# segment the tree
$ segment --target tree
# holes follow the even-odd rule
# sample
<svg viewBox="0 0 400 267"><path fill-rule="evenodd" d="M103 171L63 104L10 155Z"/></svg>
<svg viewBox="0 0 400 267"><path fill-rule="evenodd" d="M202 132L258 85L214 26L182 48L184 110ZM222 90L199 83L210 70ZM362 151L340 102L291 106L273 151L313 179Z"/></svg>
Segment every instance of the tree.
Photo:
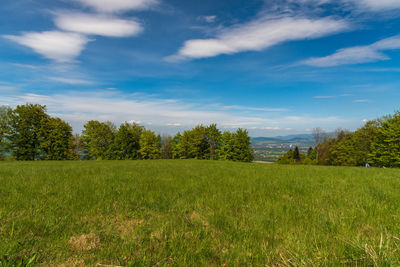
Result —
<svg viewBox="0 0 400 267"><path fill-rule="evenodd" d="M82 139L84 144L86 157L90 159L107 159L109 156L110 148L114 141L115 131L115 127L111 122L102 123L98 121L94 121L92 120L84 125L84 129L82 133Z"/></svg>
<svg viewBox="0 0 400 267"><path fill-rule="evenodd" d="M300 154L298 146L296 146L294 151L293 152L293 158L295 162L300 162L301 158L300 159Z"/></svg>
<svg viewBox="0 0 400 267"><path fill-rule="evenodd" d="M376 137L372 144L372 149L371 156L372 160L375 165L393 167L400 167L400 112L396 112L396 114L392 116L389 116L382 121L380 127L376 129Z"/></svg>
<svg viewBox="0 0 400 267"><path fill-rule="evenodd" d="M115 135L114 141L110 148L109 154L109 158L114 159L120 160L131 159L138 159L139 157L140 141L140 137L145 128L136 124L123 123L119 128Z"/></svg>
<svg viewBox="0 0 400 267"><path fill-rule="evenodd" d="M294 152L291 148L288 152L283 155L279 157L278 158L276 162L276 163L281 164L293 164L294 162Z"/></svg>
<svg viewBox="0 0 400 267"><path fill-rule="evenodd" d="M184 131L183 138L183 144L185 152L185 157L187 158L204 159L208 156L208 154L209 145L206 138L206 129L203 125L199 125L190 130Z"/></svg>
<svg viewBox="0 0 400 267"><path fill-rule="evenodd" d="M314 137L315 141L316 155L316 159L318 163L319 160L320 152L319 150L320 144L326 141L327 139L327 134L320 128L318 127L313 129L313 133L312 133Z"/></svg>
<svg viewBox="0 0 400 267"><path fill-rule="evenodd" d="M47 107L35 104L28 104L24 105L19 105L11 112L9 124L9 137L12 154L17 160L37 160L43 158L43 154L41 148L39 134L43 122L49 119L49 117L46 113L46 108Z"/></svg>
<svg viewBox="0 0 400 267"><path fill-rule="evenodd" d="M344 135L338 135L338 137L332 141L331 145L329 149L329 160L326 161L331 165L342 166L353 166L357 164L355 155L356 151L355 150L355 142L354 133L349 133Z"/></svg>
<svg viewBox="0 0 400 267"><path fill-rule="evenodd" d="M185 152L183 144L183 137L179 131L172 139L172 158L175 159L184 159L185 157Z"/></svg>
<svg viewBox="0 0 400 267"><path fill-rule="evenodd" d="M149 130L146 130L142 132L140 139L140 148L139 152L141 157L141 159L159 159L161 156L160 150L161 148L161 137L156 135L153 131Z"/></svg>
<svg viewBox="0 0 400 267"><path fill-rule="evenodd" d="M72 154L71 156L73 160L78 160L82 157L84 149L84 144L81 136L77 133L72 136L72 142L71 146Z"/></svg>
<svg viewBox="0 0 400 267"><path fill-rule="evenodd" d="M222 134L219 148L217 148L216 153L219 159L226 160L232 160L233 158L233 134L230 132L226 131Z"/></svg>
<svg viewBox="0 0 400 267"><path fill-rule="evenodd" d="M210 160L214 160L215 152L216 148L217 150L220 144L221 135L221 131L218 129L216 124L210 124L206 129L206 139L210 146Z"/></svg>
<svg viewBox="0 0 400 267"><path fill-rule="evenodd" d="M39 129L39 147L43 154L43 159L50 160L63 160L72 159L72 144L73 140L72 131L72 127L67 123L59 118L46 117L41 120L41 126Z"/></svg>
<svg viewBox="0 0 400 267"><path fill-rule="evenodd" d="M307 158L309 158L311 160L315 160L316 158L316 154L315 150L311 147L310 146L307 152Z"/></svg>
<svg viewBox="0 0 400 267"><path fill-rule="evenodd" d="M281 156L277 159L276 163L281 164L312 164L313 162L311 159L307 158L305 154L300 152L297 146L296 145L295 150L290 149L288 152Z"/></svg>
<svg viewBox="0 0 400 267"><path fill-rule="evenodd" d="M163 135L161 139L161 154L163 159L172 159L173 155L173 145L172 138L171 136Z"/></svg>
<svg viewBox="0 0 400 267"><path fill-rule="evenodd" d="M237 161L245 162L249 162L253 161L254 157L253 153L253 149L251 146L251 139L249 135L247 130L244 130L240 128L232 135L232 160Z"/></svg>
<svg viewBox="0 0 400 267"><path fill-rule="evenodd" d="M9 131L9 128L10 118L12 110L10 107L6 106L0 106L0 160L4 160L5 159L7 155L6 155L9 145L8 138L7 140L7 135Z"/></svg>

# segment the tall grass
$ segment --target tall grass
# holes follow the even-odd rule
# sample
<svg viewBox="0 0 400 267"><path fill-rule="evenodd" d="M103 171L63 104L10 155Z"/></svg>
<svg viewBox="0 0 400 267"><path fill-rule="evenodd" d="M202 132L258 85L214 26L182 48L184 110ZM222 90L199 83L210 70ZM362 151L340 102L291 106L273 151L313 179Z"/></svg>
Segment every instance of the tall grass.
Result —
<svg viewBox="0 0 400 267"><path fill-rule="evenodd" d="M233 266L368 265L400 265L400 170L305 166L291 166L183 160L154 161L28 162L0 162L0 266L18 265L73 266L83 265L162 266Z"/></svg>

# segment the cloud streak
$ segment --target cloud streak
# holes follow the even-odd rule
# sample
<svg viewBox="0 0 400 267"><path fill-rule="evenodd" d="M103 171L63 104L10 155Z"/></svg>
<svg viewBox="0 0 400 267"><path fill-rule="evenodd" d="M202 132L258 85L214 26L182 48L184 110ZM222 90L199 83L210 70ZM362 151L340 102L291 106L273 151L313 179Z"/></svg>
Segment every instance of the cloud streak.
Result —
<svg viewBox="0 0 400 267"><path fill-rule="evenodd" d="M374 11L379 10L377 11L383 10L387 10L400 8L400 1L396 0L352 0L353 3L360 8L368 9L370 11Z"/></svg>
<svg viewBox="0 0 400 267"><path fill-rule="evenodd" d="M325 117L299 116L266 116L264 112L256 110L246 115L233 113L226 110L221 110L219 106L215 104L204 105L197 103L173 99L159 99L151 97L123 94L110 95L102 92L87 91L79 93L67 93L48 95L12 93L0 97L0 104L7 104L11 106L28 103L36 103L46 105L50 114L64 119L71 123L75 130L81 130L84 123L90 120L111 121L118 124L125 122L134 122L146 125L151 125L152 129L163 131L171 133L200 124L208 125L216 122L221 128L226 129L246 128L254 133L262 134L266 131L275 132L280 131L284 133L287 128L303 131L307 128L312 128L317 126L334 128L348 121L335 116Z"/></svg>
<svg viewBox="0 0 400 267"><path fill-rule="evenodd" d="M50 80L61 83L73 85L91 85L96 84L92 81L85 80L73 78L57 77L49 77Z"/></svg>
<svg viewBox="0 0 400 267"><path fill-rule="evenodd" d="M100 12L108 13L121 12L125 12L131 10L142 10L147 9L153 6L159 2L156 0L75 0L84 5L92 8Z"/></svg>
<svg viewBox="0 0 400 267"><path fill-rule="evenodd" d="M166 58L167 61L176 61L188 59L195 59L213 57L224 54L227 55L248 51L260 51L283 42L316 38L350 29L348 23L344 20L336 20L330 17L326 18L312 19L307 18L287 17L272 19L263 17L248 23L241 24L226 28L220 31L215 38L207 39L195 39L186 41L179 51L176 54Z"/></svg>
<svg viewBox="0 0 400 267"><path fill-rule="evenodd" d="M393 37L387 38L370 45L364 46L358 46L341 49L337 51L333 54L328 56L316 58L311 58L302 62L303 64L318 67L329 67L343 65L353 64L357 64L380 61L385 60L391 59L381 51L388 50L395 50L400 49L400 35L398 35Z"/></svg>
<svg viewBox="0 0 400 267"><path fill-rule="evenodd" d="M97 35L109 37L123 37L132 36L140 34L143 30L141 24L134 20L129 20L116 18L112 16L99 14L72 13L66 12L68 13L58 13L54 21L57 27L62 30L72 32L79 33L87 35Z"/></svg>
<svg viewBox="0 0 400 267"><path fill-rule="evenodd" d="M68 62L73 61L73 59L80 55L80 54L90 40L90 39L83 35L75 33L64 32L58 31L46 31L44 32L26 32L19 36L11 35L4 35L3 37L19 44L30 48L39 54L49 59L54 60L58 62Z"/></svg>

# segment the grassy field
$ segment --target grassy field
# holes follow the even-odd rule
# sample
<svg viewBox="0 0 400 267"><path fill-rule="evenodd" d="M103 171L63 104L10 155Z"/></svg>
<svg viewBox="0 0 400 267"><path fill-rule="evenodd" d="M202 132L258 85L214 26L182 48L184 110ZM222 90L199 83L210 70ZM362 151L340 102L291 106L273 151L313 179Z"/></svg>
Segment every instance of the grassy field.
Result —
<svg viewBox="0 0 400 267"><path fill-rule="evenodd" d="M19 265L64 266L96 265L149 266L238 266L360 265L379 266L400 264L400 169L379 169L277 165L183 160L165 161L22 162L0 162L0 266Z"/></svg>

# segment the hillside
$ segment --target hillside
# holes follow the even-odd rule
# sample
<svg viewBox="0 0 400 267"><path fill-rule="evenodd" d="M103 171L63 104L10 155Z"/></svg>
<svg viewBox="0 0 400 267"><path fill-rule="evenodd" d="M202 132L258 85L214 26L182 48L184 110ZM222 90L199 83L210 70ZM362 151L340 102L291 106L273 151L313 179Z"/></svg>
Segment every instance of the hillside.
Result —
<svg viewBox="0 0 400 267"><path fill-rule="evenodd" d="M381 169L305 166L285 166L265 164L186 160L151 161L0 162L0 261L0 266L35 264L39 266L93 266L97 264L125 266L193 266L296 266L305 265L394 266L400 264L400 216L400 171L396 169Z"/></svg>

